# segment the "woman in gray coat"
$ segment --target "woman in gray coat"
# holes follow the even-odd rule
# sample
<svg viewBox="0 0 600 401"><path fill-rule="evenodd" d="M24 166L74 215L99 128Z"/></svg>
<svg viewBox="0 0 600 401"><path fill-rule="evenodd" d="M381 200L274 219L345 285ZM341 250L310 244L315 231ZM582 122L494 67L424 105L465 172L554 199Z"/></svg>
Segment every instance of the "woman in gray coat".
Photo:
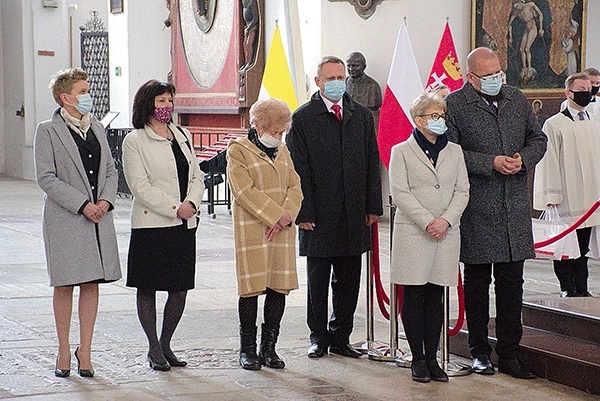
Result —
<svg viewBox="0 0 600 401"><path fill-rule="evenodd" d="M433 94L421 94L411 105L410 114L416 126L409 140L393 147L389 170L391 191L396 210L394 226L391 281L404 286L402 321L412 354L412 379L419 382L448 381L448 377L438 364L436 358L443 317L443 286L457 286L460 244L460 218L469 198L469 185L464 157L460 146L449 142L445 134L445 103L443 99Z"/></svg>
<svg viewBox="0 0 600 401"><path fill-rule="evenodd" d="M68 377L70 373L70 349L69 336L74 286L80 287L78 308L80 327L80 343L74 353L77 363L78 374L83 377L94 377L91 359L91 345L99 298L98 284L119 280L121 274L116 237L112 213L117 187L117 174L103 127L90 112L92 104L86 72L77 68L59 71L50 84L53 96L60 107L54 111L51 119L40 123L36 131L34 147L37 183L44 192L43 231L50 285L54 287L53 304L59 347L55 370L56 377Z"/></svg>

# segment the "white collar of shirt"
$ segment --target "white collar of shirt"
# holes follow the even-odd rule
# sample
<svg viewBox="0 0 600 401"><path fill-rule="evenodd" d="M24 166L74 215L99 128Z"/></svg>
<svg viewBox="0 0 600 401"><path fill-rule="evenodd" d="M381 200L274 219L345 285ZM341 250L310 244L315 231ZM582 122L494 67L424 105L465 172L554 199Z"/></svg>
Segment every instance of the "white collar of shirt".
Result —
<svg viewBox="0 0 600 401"><path fill-rule="evenodd" d="M340 107L340 113L343 117L343 97L336 103L331 102L331 101L322 95L321 96L321 97L327 108L329 112L335 114L335 112L330 108L334 105L332 104L338 104Z"/></svg>
<svg viewBox="0 0 600 401"><path fill-rule="evenodd" d="M579 118L579 110L577 110L571 107L572 106L567 106L569 112L575 121L580 121ZM583 111L585 115L585 121L589 120L589 117L585 108Z"/></svg>

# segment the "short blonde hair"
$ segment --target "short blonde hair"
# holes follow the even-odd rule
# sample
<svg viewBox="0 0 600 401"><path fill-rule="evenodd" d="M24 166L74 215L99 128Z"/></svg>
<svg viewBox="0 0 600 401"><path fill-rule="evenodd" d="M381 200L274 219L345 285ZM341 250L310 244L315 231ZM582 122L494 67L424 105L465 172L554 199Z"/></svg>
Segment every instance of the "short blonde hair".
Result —
<svg viewBox="0 0 600 401"><path fill-rule="evenodd" d="M61 92L69 94L73 88L74 83L82 80L87 82L88 74L80 68L70 68L68 69L58 71L52 78L49 84L49 89L51 89L53 96L57 104L59 104L62 108L63 103L60 97Z"/></svg>
<svg viewBox="0 0 600 401"><path fill-rule="evenodd" d="M251 126L260 125L261 129L265 131L271 131L288 130L291 125L292 115L290 108L284 101L270 97L269 99L258 101L252 105L249 112L250 116L250 122Z"/></svg>
<svg viewBox="0 0 600 401"><path fill-rule="evenodd" d="M410 107L410 114L413 121L414 121L416 117L420 116L426 113L427 110L434 106L441 107L445 112L446 108L446 103L443 98L435 94L427 93L423 93L413 100Z"/></svg>

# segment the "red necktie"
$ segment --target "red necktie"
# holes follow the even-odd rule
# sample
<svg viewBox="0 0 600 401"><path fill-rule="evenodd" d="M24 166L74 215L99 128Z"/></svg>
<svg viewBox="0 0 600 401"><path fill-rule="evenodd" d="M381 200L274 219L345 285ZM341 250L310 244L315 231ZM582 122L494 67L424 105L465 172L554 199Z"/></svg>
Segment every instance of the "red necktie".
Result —
<svg viewBox="0 0 600 401"><path fill-rule="evenodd" d="M341 108L339 104L333 104L331 107L331 108L334 112L335 115L340 122L342 121Z"/></svg>

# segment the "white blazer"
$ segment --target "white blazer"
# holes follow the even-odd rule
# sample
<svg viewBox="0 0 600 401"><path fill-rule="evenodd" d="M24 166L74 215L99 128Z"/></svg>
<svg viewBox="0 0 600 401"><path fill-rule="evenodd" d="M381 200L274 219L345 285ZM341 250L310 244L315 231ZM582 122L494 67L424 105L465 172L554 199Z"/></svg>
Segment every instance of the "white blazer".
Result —
<svg viewBox="0 0 600 401"><path fill-rule="evenodd" d="M157 134L147 125L144 129L138 129L131 132L125 137L123 144L123 165L126 181L134 197L131 215L131 228L153 228L175 226L181 224L181 219L177 217L177 212L181 204L179 196L179 185L176 164L171 147L171 142ZM189 168L187 193L185 199L191 201L199 209L204 190L203 175L192 147L192 140L189 131L184 130L185 135L173 124L168 124L174 137L188 161ZM197 223L195 218L190 218L187 222L187 228L195 228Z"/></svg>

